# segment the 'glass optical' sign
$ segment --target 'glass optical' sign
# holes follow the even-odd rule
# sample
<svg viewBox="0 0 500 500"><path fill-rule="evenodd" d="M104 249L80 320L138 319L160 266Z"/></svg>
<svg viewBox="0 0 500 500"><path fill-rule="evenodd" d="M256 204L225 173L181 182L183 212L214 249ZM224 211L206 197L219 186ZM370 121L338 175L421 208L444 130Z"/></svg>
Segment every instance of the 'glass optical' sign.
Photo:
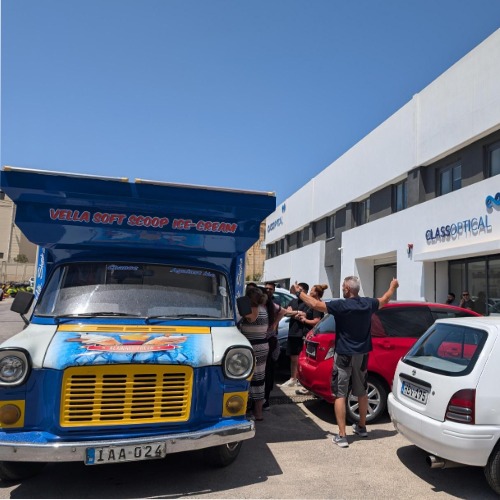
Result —
<svg viewBox="0 0 500 500"><path fill-rule="evenodd" d="M482 233L486 233L491 232L493 226L489 223L488 214L485 214L480 216L432 228L427 230L425 234L427 241L442 241L448 238L455 239L461 237L476 236ZM487 196L485 203L487 210L491 212L493 205L500 206L500 192L495 197Z"/></svg>

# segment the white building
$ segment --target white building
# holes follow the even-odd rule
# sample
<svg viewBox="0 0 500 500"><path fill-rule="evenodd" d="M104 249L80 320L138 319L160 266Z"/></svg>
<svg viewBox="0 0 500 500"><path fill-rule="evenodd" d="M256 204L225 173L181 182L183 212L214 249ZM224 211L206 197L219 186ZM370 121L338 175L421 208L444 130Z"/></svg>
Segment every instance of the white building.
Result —
<svg viewBox="0 0 500 500"><path fill-rule="evenodd" d="M408 103L284 202L266 221L266 259L263 279L277 281L284 287L297 280L312 284L328 283L331 296L338 298L342 277L357 274L362 282L362 295L379 296L386 290L391 277L397 276L401 284L396 297L400 300L423 300L444 302L450 289L459 299L462 291L468 289L476 300L480 292L486 293L492 313L497 300L500 308L500 158L500 30L498 30L418 94Z"/></svg>

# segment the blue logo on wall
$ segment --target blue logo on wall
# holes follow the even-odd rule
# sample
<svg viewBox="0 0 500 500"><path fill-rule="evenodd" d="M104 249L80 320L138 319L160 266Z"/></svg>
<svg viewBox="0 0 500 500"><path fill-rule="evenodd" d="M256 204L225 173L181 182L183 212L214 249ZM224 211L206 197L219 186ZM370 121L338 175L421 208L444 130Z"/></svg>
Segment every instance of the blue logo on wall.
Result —
<svg viewBox="0 0 500 500"><path fill-rule="evenodd" d="M284 223L283 219L284 218L280 217L275 220L269 224L267 226L267 232L269 233L275 229L276 228L283 225ZM284 202L281 206L281 211L283 215L286 211L286 205Z"/></svg>
<svg viewBox="0 0 500 500"><path fill-rule="evenodd" d="M500 192L493 197L494 196L487 196L485 202L486 207L489 209L490 209L494 206L492 205L500 206Z"/></svg>

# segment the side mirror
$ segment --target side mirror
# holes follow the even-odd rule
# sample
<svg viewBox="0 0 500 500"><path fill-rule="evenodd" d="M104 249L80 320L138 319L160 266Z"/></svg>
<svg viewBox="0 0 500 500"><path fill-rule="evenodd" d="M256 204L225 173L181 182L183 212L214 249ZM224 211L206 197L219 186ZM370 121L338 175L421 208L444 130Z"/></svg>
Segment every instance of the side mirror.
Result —
<svg viewBox="0 0 500 500"><path fill-rule="evenodd" d="M29 310L33 302L34 297L33 293L22 291L18 291L11 306L11 310L16 313L20 314L26 325L30 322L24 316Z"/></svg>
<svg viewBox="0 0 500 500"><path fill-rule="evenodd" d="M251 314L252 310L251 305L251 301L249 297L247 296L243 296L236 299L237 307L239 314L243 317L249 314Z"/></svg>

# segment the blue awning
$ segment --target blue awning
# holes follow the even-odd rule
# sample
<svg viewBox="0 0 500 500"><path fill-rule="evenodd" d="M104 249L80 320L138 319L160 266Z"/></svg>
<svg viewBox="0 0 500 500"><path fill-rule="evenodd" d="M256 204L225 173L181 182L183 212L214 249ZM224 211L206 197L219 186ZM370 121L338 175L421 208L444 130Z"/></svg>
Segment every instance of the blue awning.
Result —
<svg viewBox="0 0 500 500"><path fill-rule="evenodd" d="M0 187L16 204L16 224L30 241L52 251L55 261L96 252L105 255L138 257L147 253L148 257L163 256L167 253L179 256L188 255L198 260L210 257L232 258L247 251L259 237L260 224L275 208L276 202L274 193L257 192L188 185L172 184L135 179L134 183L125 179L90 176L5 167L0 176Z"/></svg>

